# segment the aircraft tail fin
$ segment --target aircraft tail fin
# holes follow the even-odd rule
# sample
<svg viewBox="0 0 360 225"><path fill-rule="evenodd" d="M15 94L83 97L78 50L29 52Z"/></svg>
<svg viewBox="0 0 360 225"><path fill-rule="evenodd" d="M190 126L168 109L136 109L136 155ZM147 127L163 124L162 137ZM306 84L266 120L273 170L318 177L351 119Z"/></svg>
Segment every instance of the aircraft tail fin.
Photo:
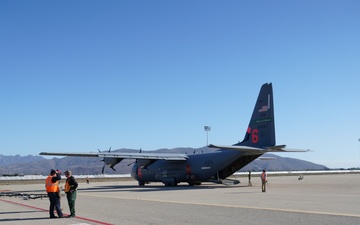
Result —
<svg viewBox="0 0 360 225"><path fill-rule="evenodd" d="M261 88L253 111L252 116L250 121L243 141L234 145L243 146L258 147L262 148L276 145L275 136L274 110L272 83L264 83Z"/></svg>

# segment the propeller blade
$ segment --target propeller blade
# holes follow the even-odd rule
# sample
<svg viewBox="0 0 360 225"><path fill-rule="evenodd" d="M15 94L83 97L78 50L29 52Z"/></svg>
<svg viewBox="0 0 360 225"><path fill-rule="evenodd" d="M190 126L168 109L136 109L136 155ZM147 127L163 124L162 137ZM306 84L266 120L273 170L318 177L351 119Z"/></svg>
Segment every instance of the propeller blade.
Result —
<svg viewBox="0 0 360 225"><path fill-rule="evenodd" d="M105 163L104 166L102 168L102 174L104 174Z"/></svg>
<svg viewBox="0 0 360 225"><path fill-rule="evenodd" d="M102 174L104 174L104 170L106 165L105 160L105 156L101 161L105 162L104 163L103 167L102 168ZM111 146L108 151L109 154L111 150ZM102 152L98 149L97 149L100 154ZM113 167L112 169L114 170Z"/></svg>

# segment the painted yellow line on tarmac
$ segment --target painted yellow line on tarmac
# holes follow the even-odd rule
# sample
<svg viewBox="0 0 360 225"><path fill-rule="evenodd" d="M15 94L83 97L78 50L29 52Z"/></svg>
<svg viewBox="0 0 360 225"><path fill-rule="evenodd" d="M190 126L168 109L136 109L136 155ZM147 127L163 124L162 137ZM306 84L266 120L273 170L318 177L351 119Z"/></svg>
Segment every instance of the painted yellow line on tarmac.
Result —
<svg viewBox="0 0 360 225"><path fill-rule="evenodd" d="M224 207L235 208L253 209L262 210L279 211L283 212L304 213L309 214L328 215L343 216L360 218L360 215L356 214L352 214L338 213L331 212L311 211L301 210L291 209L271 208L261 207L249 206L229 205L223 204L203 203L187 202L181 201L161 200L147 199L133 198L114 196L108 196L98 195L86 194L82 193L81 195L84 196L93 197L118 199L129 200L147 201L152 202L170 203L179 204L189 204L193 205L210 206Z"/></svg>

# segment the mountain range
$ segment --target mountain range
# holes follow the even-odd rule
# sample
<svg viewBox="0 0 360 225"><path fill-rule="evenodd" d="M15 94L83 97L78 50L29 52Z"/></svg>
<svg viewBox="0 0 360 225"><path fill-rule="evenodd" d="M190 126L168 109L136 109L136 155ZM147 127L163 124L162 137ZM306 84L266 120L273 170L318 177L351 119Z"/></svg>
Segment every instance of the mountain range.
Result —
<svg viewBox="0 0 360 225"><path fill-rule="evenodd" d="M27 175L47 175L51 169L58 169L62 171L69 169L75 174L100 174L104 165L102 158L86 157L64 157L60 158L56 157L49 159L39 156L30 155L26 156L14 155L16 156L8 156L0 155L0 175L18 174ZM241 171L260 171L265 168L269 171L283 171L316 170L325 170L330 169L325 166L306 161L288 157L283 157L272 154L266 154L262 156L275 158L272 160L255 160L240 170ZM146 152L161 153L177 153L196 154L210 152L215 150L205 147L201 148L185 148L165 149L161 149L154 151L148 151ZM105 167L104 173L109 174L129 174L131 170L133 161L135 160L125 159L115 166L116 172L106 166ZM139 150L127 149L121 149L113 151L115 152L121 151L126 152L139 152Z"/></svg>

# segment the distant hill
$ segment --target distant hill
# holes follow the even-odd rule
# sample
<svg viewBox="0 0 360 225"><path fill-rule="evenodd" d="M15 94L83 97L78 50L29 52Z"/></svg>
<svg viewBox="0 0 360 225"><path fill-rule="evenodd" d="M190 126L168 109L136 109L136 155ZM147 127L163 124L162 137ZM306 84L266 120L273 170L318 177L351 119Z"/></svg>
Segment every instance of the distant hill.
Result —
<svg viewBox="0 0 360 225"><path fill-rule="evenodd" d="M44 159L43 157L39 156L27 155L29 156L22 156L18 155L12 156L5 156L0 154L0 166L13 164L18 163L26 163L40 161Z"/></svg>
<svg viewBox="0 0 360 225"><path fill-rule="evenodd" d="M40 156L18 156L20 155L12 156L6 156L0 155L0 175L9 174L20 174L29 175L33 174L42 175L47 175L52 168L58 169L64 171L68 169L72 170L74 174L101 174L102 168L104 164L101 160L103 158L85 157L69 157L46 159ZM265 154L264 156L276 158L272 160L256 160L244 167L239 171L261 171L264 167L269 171L285 171L308 170L324 170L329 169L325 166L302 160L286 157L282 157L271 154ZM205 147L197 149L191 148L161 149L154 151L148 151L146 152L177 153L196 154L210 152L215 150ZM116 172L106 166L104 172L107 174L129 174L131 170L134 160L125 159L115 166ZM122 151L127 152L139 152L139 150L127 149L121 149L113 151L114 152Z"/></svg>

